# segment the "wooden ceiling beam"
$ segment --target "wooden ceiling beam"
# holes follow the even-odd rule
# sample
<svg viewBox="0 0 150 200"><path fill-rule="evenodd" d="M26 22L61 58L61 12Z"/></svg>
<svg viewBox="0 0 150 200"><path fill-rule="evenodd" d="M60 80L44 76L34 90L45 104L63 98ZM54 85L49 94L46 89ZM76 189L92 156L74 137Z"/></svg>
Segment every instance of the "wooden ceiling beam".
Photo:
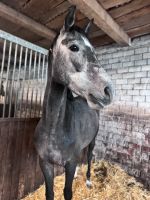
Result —
<svg viewBox="0 0 150 200"><path fill-rule="evenodd" d="M22 14L6 5L0 2L0 15L1 17L6 19L16 24L29 30L34 33L50 40L51 40L55 37L56 33L52 30L43 25L28 17Z"/></svg>
<svg viewBox="0 0 150 200"><path fill-rule="evenodd" d="M143 35L148 34L150 33L150 23L142 26L137 27L127 30L128 35L132 38L138 37ZM90 40L95 47L96 47L108 44L113 43L113 40L111 38L104 34L102 36L102 34L98 36L93 38L91 36Z"/></svg>
<svg viewBox="0 0 150 200"><path fill-rule="evenodd" d="M122 45L131 45L131 41L129 37L124 31L113 19L101 5L95 0L69 0L70 3L77 6L78 9L82 12L90 19L94 18L94 23L108 35L114 40L118 43Z"/></svg>

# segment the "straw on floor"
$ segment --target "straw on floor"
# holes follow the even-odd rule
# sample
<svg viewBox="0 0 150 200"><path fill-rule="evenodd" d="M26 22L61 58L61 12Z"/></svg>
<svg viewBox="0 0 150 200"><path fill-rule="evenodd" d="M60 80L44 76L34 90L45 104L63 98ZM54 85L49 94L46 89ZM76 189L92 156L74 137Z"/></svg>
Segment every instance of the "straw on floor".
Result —
<svg viewBox="0 0 150 200"><path fill-rule="evenodd" d="M91 176L92 183L92 187L91 189L87 188L85 183L86 181L86 176L85 178L86 170L86 166L82 166L79 172L78 177L74 180L73 189L73 200L150 200L150 192L144 189L143 185L138 182L132 177L127 174L119 165L108 163L110 162L102 161L98 161L100 162L93 163L92 166L92 178ZM62 175L55 178L55 184L54 188L55 194L55 200L63 200L64 175ZM45 200L45 187L43 184L39 189L34 192L35 193L30 194L25 198L22 200Z"/></svg>

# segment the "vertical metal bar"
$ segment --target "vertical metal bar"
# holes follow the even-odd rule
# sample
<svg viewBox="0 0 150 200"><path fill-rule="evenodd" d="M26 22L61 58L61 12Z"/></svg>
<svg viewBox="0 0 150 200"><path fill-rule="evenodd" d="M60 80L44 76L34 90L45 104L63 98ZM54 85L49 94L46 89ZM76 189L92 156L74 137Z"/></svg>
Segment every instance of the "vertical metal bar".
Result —
<svg viewBox="0 0 150 200"><path fill-rule="evenodd" d="M32 56L32 50L30 50L30 54L29 63L29 67L28 80L27 93L26 98L25 111L25 119L28 111L27 103L28 105L29 91L29 86L30 80L31 76L30 78L31 74L31 70Z"/></svg>
<svg viewBox="0 0 150 200"><path fill-rule="evenodd" d="M9 113L8 117L12 116L11 115L12 101L12 96L14 88L14 80L15 76L14 78L15 74L16 64L17 59L18 45L17 43L15 46L15 55L13 68L13 72L11 84L10 94L9 105Z"/></svg>
<svg viewBox="0 0 150 200"><path fill-rule="evenodd" d="M36 117L38 105L37 101L38 99L38 89L39 89L36 85L35 89L36 95L35 101L34 112L34 117ZM40 69L41 57L41 53L39 53L38 56L38 64L37 75L36 79L37 83L38 86L39 83L39 73Z"/></svg>
<svg viewBox="0 0 150 200"><path fill-rule="evenodd" d="M40 92L39 94L40 87L36 87L36 97L35 110L36 115L38 112L39 101L38 101L40 97ZM41 62L41 53L39 53L38 63L38 67L37 72L38 70L37 82L38 86L40 83L40 76L41 72L40 74Z"/></svg>
<svg viewBox="0 0 150 200"><path fill-rule="evenodd" d="M21 119L22 106L23 102L24 98L23 100L24 94L24 87L26 72L27 62L28 48L26 48L25 54L24 67L24 72L22 86L22 95L20 96L22 96L20 104L20 117Z"/></svg>
<svg viewBox="0 0 150 200"><path fill-rule="evenodd" d="M31 96L30 109L30 119L32 116L32 109L33 97L33 88L31 91Z"/></svg>
<svg viewBox="0 0 150 200"><path fill-rule="evenodd" d="M48 56L46 56L47 60L46 58L46 64L45 77L45 87L46 87L48 76Z"/></svg>
<svg viewBox="0 0 150 200"><path fill-rule="evenodd" d="M1 65L0 81L0 90L1 90L3 89L1 88L5 89L3 88L4 86L3 84L3 87L2 87L3 81L3 74L5 61L6 47L6 38L3 43L3 53ZM4 102L3 103L6 94L5 91L3 91L5 93L3 95L5 96L0 97L0 101L1 99L3 104ZM2 94L2 90L1 92L1 96Z"/></svg>
<svg viewBox="0 0 150 200"><path fill-rule="evenodd" d="M3 51L2 62L1 67L0 80L0 87L1 87L3 76L4 65L5 61L6 47L6 40L4 40L3 47Z"/></svg>
<svg viewBox="0 0 150 200"><path fill-rule="evenodd" d="M43 53L43 59L42 66L42 70L41 75L42 73L40 84L41 85L40 89L40 93L39 96L40 94L39 98L40 98L39 104L39 108L38 117L40 117L40 114L42 106L42 96L43 90L44 88L43 87L44 83L43 85L44 79L43 81L44 77L44 72L45 60L45 56Z"/></svg>
<svg viewBox="0 0 150 200"><path fill-rule="evenodd" d="M14 105L15 109L14 107L15 113L15 115L14 115L16 118L18 107L18 99L19 89L21 89L17 86L19 86L19 82L21 70L22 58L23 48L24 47L20 46L20 51L19 64L19 70L17 78L16 86L18 87L17 89L15 103L15 107Z"/></svg>
<svg viewBox="0 0 150 200"><path fill-rule="evenodd" d="M3 119L5 117L5 113L7 98L7 92L8 82L8 78L10 66L11 55L12 47L12 42L10 42L9 47L9 52L8 59L7 68L6 81L6 91L4 104L3 109Z"/></svg>
<svg viewBox="0 0 150 200"><path fill-rule="evenodd" d="M34 117L36 117L36 113L37 101L37 89L36 91L35 101L34 112Z"/></svg>
<svg viewBox="0 0 150 200"><path fill-rule="evenodd" d="M34 66L33 79L35 79L35 74L36 68L37 56L37 52L35 52L34 62Z"/></svg>
<svg viewBox="0 0 150 200"><path fill-rule="evenodd" d="M38 66L38 80L39 82L40 73L41 61L41 53L39 53Z"/></svg>
<svg viewBox="0 0 150 200"><path fill-rule="evenodd" d="M32 85L31 96L30 109L30 119L32 116L32 109L34 109L32 106L33 104L33 98L34 88ZM34 82L35 78L36 62L37 58L37 52L35 52L34 57L34 62L33 75L33 82ZM35 110L33 110L33 111L34 111ZM34 83L33 83L33 84L34 84Z"/></svg>
<svg viewBox="0 0 150 200"><path fill-rule="evenodd" d="M43 62L42 67L42 71L41 84L44 80L44 76L45 64L45 55L43 55Z"/></svg>

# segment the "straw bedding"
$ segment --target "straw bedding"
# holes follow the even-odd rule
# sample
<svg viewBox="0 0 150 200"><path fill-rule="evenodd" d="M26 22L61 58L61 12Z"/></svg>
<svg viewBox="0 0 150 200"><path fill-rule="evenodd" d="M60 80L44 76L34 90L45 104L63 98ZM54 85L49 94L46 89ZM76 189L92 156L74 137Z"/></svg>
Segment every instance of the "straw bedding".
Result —
<svg viewBox="0 0 150 200"><path fill-rule="evenodd" d="M73 189L73 200L150 200L150 192L144 189L142 185L143 184L138 183L134 178L130 176L122 169L117 165L111 164L109 162L103 161L98 161L100 162L93 163L92 166L92 171L91 169L92 175L91 179L92 181L92 187L91 189L87 188L85 183L86 181L86 176L85 178L86 170L87 166L82 166L79 171L78 173L78 177L74 180ZM63 175L55 177L55 182L54 191L55 193L55 200L63 200L64 175ZM43 184L39 189L34 192L35 193L30 194L25 198L22 200L45 200L45 188Z"/></svg>

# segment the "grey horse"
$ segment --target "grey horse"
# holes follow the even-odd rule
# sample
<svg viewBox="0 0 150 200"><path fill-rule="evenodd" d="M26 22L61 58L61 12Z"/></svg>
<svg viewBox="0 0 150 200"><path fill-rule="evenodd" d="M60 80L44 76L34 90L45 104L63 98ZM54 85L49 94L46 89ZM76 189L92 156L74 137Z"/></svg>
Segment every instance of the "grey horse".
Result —
<svg viewBox="0 0 150 200"><path fill-rule="evenodd" d="M86 153L88 166L87 173L87 179L90 183L90 169L92 156L92 152L95 142L95 138L98 132L99 122L98 110L111 103L113 95L112 83L104 70L100 68L93 46L90 43L87 37L90 25L90 23L83 29L80 28L74 25L75 21L75 6L70 8L66 17L64 25L57 36L54 40L49 56L48 79L43 104L43 114L37 126L34 139L36 148L40 158L40 166L45 179L46 189L46 200L53 200L54 198L53 186L54 176L54 164L62 166L65 168L65 178L64 196L65 200L72 200L72 185L76 167L81 158L82 152ZM72 96L74 92L78 96L76 97Z"/></svg>

